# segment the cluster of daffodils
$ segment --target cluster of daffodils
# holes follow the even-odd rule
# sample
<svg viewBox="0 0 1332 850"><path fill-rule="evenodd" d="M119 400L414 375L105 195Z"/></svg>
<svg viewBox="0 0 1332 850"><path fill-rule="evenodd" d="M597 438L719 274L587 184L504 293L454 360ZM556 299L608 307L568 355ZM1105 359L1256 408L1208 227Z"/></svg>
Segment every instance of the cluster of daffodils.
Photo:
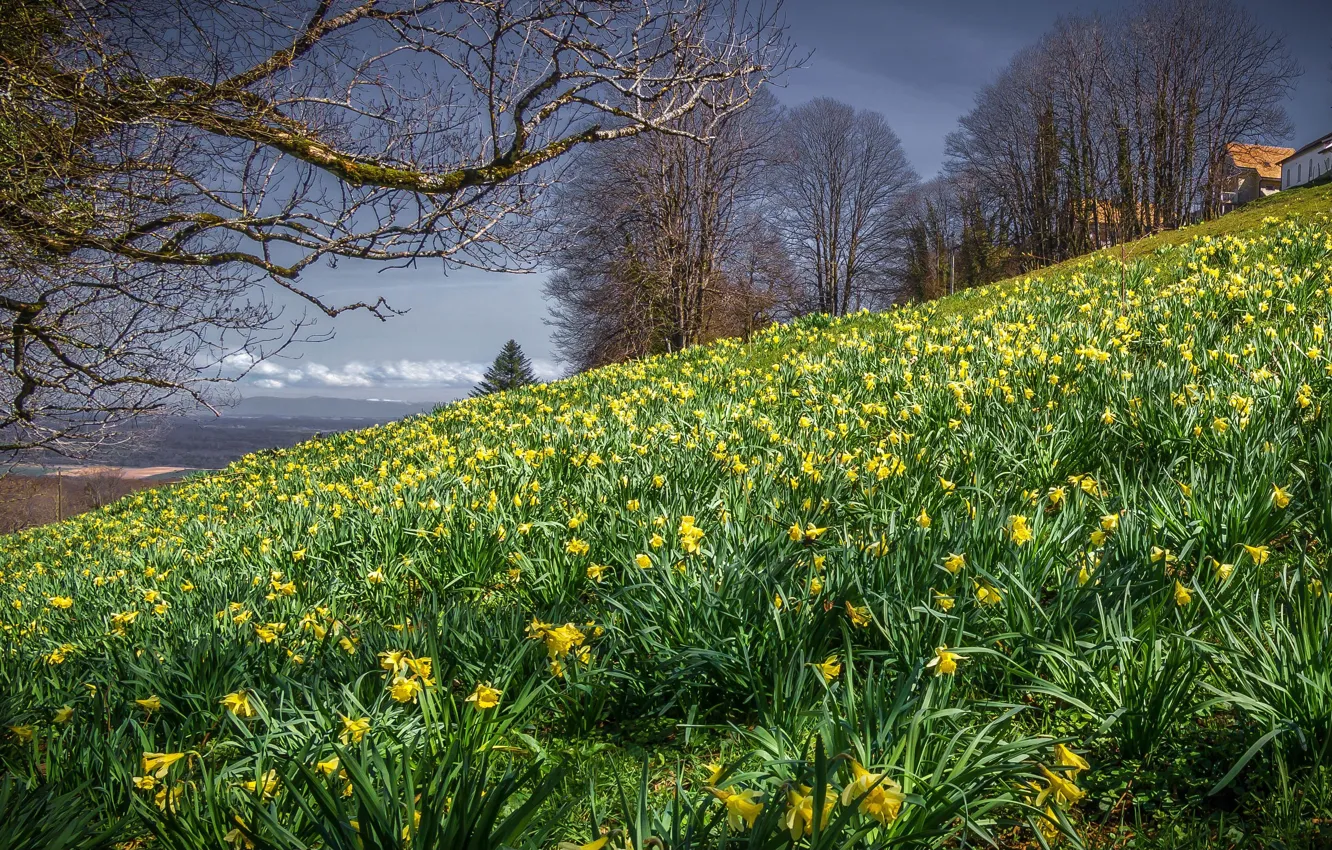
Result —
<svg viewBox="0 0 1332 850"><path fill-rule="evenodd" d="M1036 824L1047 840L1052 840L1061 835L1059 814L1055 810L1066 813L1086 796L1086 792L1075 784L1081 773L1090 769L1089 764L1083 757L1061 743L1054 746L1054 760L1057 768L1052 769L1044 764L1038 766L1044 782L1032 782L1029 787L1036 793L1027 801L1043 813L1044 817Z"/></svg>
<svg viewBox="0 0 1332 850"><path fill-rule="evenodd" d="M861 815L882 826L889 826L899 817L906 802L906 797L899 782L885 774L872 772L853 759L847 759L851 776L839 793L829 785L822 788L822 802L816 813L817 794L811 786L787 783L779 822L789 833L793 842L811 834L817 819L820 828L825 827L838 803L845 807L856 809ZM752 828L766 805L764 794L756 789L738 789L728 783L720 782L724 771L717 765L706 765L710 775L705 786L708 792L723 804L729 828L736 833Z"/></svg>
<svg viewBox="0 0 1332 850"><path fill-rule="evenodd" d="M571 623L557 626L534 619L527 627L526 632L529 639L544 641L547 651L551 674L559 679L564 676L564 662L569 657L584 665L590 664L592 657L592 649L586 643L588 635ZM584 625L591 628L591 634L595 637L604 633L604 628L590 621Z"/></svg>
<svg viewBox="0 0 1332 850"><path fill-rule="evenodd" d="M386 688L392 699L399 703L415 702L421 693L435 684L432 676L433 660L429 657L416 657L410 652L398 650L391 650L379 654L380 666L385 672Z"/></svg>

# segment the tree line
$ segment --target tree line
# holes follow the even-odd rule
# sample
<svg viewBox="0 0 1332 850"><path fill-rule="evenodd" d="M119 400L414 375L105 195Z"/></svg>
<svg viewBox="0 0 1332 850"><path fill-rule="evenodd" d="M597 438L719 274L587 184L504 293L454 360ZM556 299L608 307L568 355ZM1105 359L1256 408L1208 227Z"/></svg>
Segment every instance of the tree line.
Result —
<svg viewBox="0 0 1332 850"><path fill-rule="evenodd" d="M921 185L885 117L825 98L786 111L764 96L722 120L706 143L689 130L698 112L666 134L646 135L595 150L579 160L556 193L547 225L554 338L566 361L580 369L748 332L767 323L810 312L836 315L906 299L927 299L1217 214L1227 175L1225 144L1283 139L1291 130L1282 102L1300 73L1281 37L1232 0L1148 0L1107 16L1066 17L1003 68L947 138L943 175Z"/></svg>

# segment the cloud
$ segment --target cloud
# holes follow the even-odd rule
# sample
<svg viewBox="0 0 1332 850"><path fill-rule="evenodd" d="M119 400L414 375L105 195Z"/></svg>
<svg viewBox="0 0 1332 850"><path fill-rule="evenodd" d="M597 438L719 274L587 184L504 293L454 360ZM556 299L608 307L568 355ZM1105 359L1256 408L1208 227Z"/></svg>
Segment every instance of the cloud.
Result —
<svg viewBox="0 0 1332 850"><path fill-rule="evenodd" d="M421 387L464 388L473 386L481 380L487 364L474 362L438 360L420 361L401 359L375 362L350 361L337 368L314 362L303 362L295 369L273 361L261 361L250 366L248 382L259 388L272 389L288 387L359 388L388 387ZM560 377L561 370L555 363L543 360L533 361L533 369L543 381Z"/></svg>

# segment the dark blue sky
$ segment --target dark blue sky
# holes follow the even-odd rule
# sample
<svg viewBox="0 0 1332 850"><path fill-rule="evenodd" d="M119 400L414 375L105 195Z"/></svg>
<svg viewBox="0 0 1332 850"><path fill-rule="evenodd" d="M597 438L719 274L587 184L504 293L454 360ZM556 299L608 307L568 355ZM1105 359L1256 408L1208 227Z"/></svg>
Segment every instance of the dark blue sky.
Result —
<svg viewBox="0 0 1332 850"><path fill-rule="evenodd" d="M791 73L777 94L788 105L825 95L883 113L899 135L914 166L926 178L936 173L942 163L944 138L971 107L976 90L991 80L1018 50L1039 38L1060 15L1115 11L1120 4L1082 0L938 0L908 3L897 0L786 0L791 37L805 50L815 51L805 67ZM376 272L375 266L345 262L336 269L312 269L304 283L338 301L359 300L373 292L412 312L382 323L363 315L345 315L334 322L335 340L307 347L301 359L268 364L269 374L253 376L263 384L245 387L246 394L337 395L346 397L442 400L463 396L506 339L516 338L546 375L554 374L540 275L499 275L462 271L443 277L436 268ZM1287 106L1296 127L1290 143L1297 146L1332 130L1332 0L1240 0L1269 26L1281 33L1306 70Z"/></svg>
<svg viewBox="0 0 1332 850"><path fill-rule="evenodd" d="M791 74L780 99L793 104L822 94L882 112L899 134L914 165L924 178L934 175L943 161L943 137L955 127L958 117L970 109L976 90L991 80L1019 49L1037 40L1062 15L1110 13L1125 5L1112 2L1032 0L937 0L933 2L900 2L896 0L789 0L786 7L794 39L815 53L806 67ZM1332 3L1327 0L1239 0L1268 26L1285 35L1288 47L1306 69L1288 106L1295 124L1294 138L1285 141L1301 144L1332 130Z"/></svg>

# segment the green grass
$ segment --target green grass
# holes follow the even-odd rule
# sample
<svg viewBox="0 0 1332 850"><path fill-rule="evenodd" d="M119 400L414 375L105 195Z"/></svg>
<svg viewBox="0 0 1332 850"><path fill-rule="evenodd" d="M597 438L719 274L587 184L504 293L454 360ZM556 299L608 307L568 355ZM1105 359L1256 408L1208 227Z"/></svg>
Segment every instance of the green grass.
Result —
<svg viewBox="0 0 1332 850"><path fill-rule="evenodd" d="M1319 846L1325 844L1332 721L1332 607L1323 576L1332 521L1332 432L1322 411L1331 384L1326 330L1332 305L1332 189L1292 191L1182 234L1166 234L1117 250L929 304L835 320L824 317L538 387L452 405L432 415L247 457L223 471L0 541L0 801L23 817L0 821L0 850L144 841L154 847L551 847L561 840L621 847L955 846Z"/></svg>

